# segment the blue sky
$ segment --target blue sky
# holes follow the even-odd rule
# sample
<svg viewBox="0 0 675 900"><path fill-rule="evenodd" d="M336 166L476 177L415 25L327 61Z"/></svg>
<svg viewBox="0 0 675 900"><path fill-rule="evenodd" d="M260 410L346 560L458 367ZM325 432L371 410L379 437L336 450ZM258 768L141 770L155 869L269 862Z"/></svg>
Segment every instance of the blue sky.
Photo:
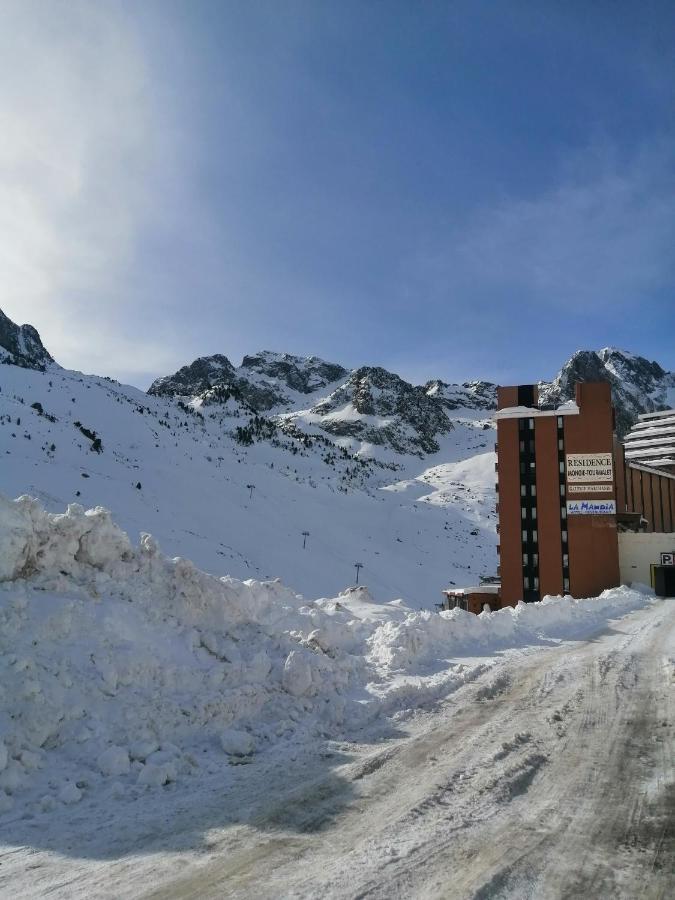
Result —
<svg viewBox="0 0 675 900"><path fill-rule="evenodd" d="M620 345L675 369L675 9L671 2L411 2L146 0L137 2L0 2L0 128L9 137L0 153L0 224L7 238L0 252L0 307L14 319L35 324L57 359L67 366L107 374L141 386L199 356L222 351L238 364L243 354L265 348L321 356L348 365L381 364L412 380L487 378L509 384L551 376L575 349Z"/></svg>

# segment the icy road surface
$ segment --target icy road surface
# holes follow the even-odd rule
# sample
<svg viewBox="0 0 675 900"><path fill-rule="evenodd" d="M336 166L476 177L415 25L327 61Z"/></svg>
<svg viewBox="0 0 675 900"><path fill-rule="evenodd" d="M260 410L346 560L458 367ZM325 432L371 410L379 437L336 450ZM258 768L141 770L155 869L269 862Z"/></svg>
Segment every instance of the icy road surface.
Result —
<svg viewBox="0 0 675 900"><path fill-rule="evenodd" d="M308 765L292 764L259 773L247 766L237 787L225 797L213 796L213 809L203 802L169 822L162 838L152 831L134 836L134 847L113 846L96 861L19 847L0 857L0 883L4 896L201 898L358 897L387 898L665 898L675 896L675 758L674 753L675 601L662 601L620 619L588 641L570 642L559 648L507 652L498 666L445 701L438 709L399 724L399 735L381 740L375 753L371 743L335 745L334 753ZM191 833L203 830L204 820L217 822L195 853Z"/></svg>

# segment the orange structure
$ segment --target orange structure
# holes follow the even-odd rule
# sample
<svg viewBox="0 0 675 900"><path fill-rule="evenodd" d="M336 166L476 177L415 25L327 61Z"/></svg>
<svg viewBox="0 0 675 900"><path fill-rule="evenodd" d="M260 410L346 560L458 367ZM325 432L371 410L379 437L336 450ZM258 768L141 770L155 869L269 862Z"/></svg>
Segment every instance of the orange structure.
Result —
<svg viewBox="0 0 675 900"><path fill-rule="evenodd" d="M546 595L568 593L575 597L593 596L620 583L618 528L663 533L675 533L675 474L669 467L669 447L664 440L675 420L675 410L658 414L661 430L656 441L650 437L655 430L650 421L657 416L644 416L650 428L636 429L640 440L629 443L631 457L657 442L662 450L658 468L624 458L630 453L614 437L614 416L609 383L577 383L575 399L556 408L539 407L536 384L498 388L497 431L497 481L501 606L535 601Z"/></svg>
<svg viewBox="0 0 675 900"><path fill-rule="evenodd" d="M581 383L576 386L576 400L553 409L539 408L536 385L499 388L497 413L499 545L502 605L514 605L519 601L536 601L546 594L569 593L576 597L596 595L606 588L619 585L619 568L614 460L613 411L608 383Z"/></svg>

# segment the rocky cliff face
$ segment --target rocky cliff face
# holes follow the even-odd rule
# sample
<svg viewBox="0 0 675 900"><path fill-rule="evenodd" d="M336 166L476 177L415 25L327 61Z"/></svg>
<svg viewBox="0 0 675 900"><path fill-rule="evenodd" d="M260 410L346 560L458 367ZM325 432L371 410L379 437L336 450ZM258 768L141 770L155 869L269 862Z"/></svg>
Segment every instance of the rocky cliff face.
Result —
<svg viewBox="0 0 675 900"><path fill-rule="evenodd" d="M641 413L653 412L668 408L675 402L675 374L666 371L657 363L615 348L607 348L597 351L578 351L565 364L552 382L539 384L540 402L557 404L575 398L575 383L590 381L606 381L610 383L616 412L617 433L622 436L628 431Z"/></svg>
<svg viewBox="0 0 675 900"><path fill-rule="evenodd" d="M235 368L224 355L217 355L199 358L190 364L183 367L171 376L160 377L153 382L148 391L149 395L166 396L187 396L194 397L218 385L230 383L235 379Z"/></svg>
<svg viewBox="0 0 675 900"><path fill-rule="evenodd" d="M264 351L257 354L244 357L239 372L242 377L258 376L302 394L310 394L332 383L345 378L348 374L348 370L337 364L327 362L317 357L304 358L284 353L276 353L269 351Z"/></svg>
<svg viewBox="0 0 675 900"><path fill-rule="evenodd" d="M451 431L453 427L441 402L428 394L425 387L411 385L396 375L378 367L362 367L352 372L346 381L327 398L312 408L311 413L319 418L320 428L334 435L354 437L374 444L385 444L402 453L432 453L440 449L436 437Z"/></svg>
<svg viewBox="0 0 675 900"><path fill-rule="evenodd" d="M20 326L11 321L0 309L0 363L10 364L26 368L44 371L48 365L54 364L54 360L43 345L38 332L33 326L26 324Z"/></svg>
<svg viewBox="0 0 675 900"><path fill-rule="evenodd" d="M275 408L281 410L288 408L296 399L294 395L310 394L346 376L347 370L336 364L329 363L316 357L303 358L291 355L264 351L254 355L245 356L240 367L236 369L225 356L219 355L201 358L170 376L157 379L148 390L148 394L200 398L206 403L217 402L216 398L225 394L239 398L258 412L268 412Z"/></svg>
<svg viewBox="0 0 675 900"><path fill-rule="evenodd" d="M462 408L485 410L496 409L497 386L491 382L483 381L473 381L460 384L451 384L438 380L431 380L424 386L428 396L438 399L447 410L456 410Z"/></svg>

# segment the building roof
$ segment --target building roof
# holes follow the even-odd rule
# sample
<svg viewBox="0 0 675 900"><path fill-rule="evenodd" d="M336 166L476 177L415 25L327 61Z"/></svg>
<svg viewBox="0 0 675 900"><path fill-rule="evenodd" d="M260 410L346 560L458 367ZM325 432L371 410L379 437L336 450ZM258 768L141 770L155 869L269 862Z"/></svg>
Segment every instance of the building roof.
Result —
<svg viewBox="0 0 675 900"><path fill-rule="evenodd" d="M443 594L457 596L466 596L472 594L490 594L495 595L500 593L501 586L498 584L486 584L477 586L454 588L456 587L447 588L442 591Z"/></svg>

